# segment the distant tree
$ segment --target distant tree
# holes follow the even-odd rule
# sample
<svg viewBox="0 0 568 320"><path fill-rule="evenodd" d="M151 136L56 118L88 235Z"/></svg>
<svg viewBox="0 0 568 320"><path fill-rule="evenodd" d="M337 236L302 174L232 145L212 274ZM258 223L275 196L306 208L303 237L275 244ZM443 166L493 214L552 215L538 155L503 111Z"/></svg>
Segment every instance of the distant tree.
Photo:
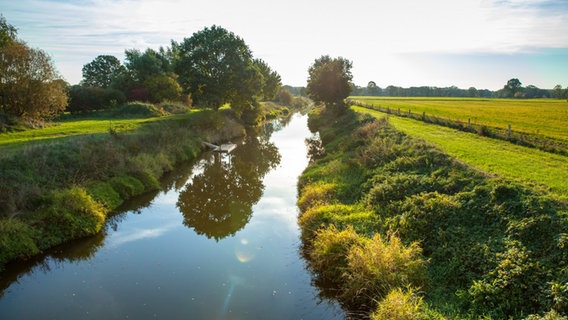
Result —
<svg viewBox="0 0 568 320"><path fill-rule="evenodd" d="M508 80L507 84L506 84L503 89L506 97L518 97L519 94L522 90L522 83L517 78L513 78L509 80Z"/></svg>
<svg viewBox="0 0 568 320"><path fill-rule="evenodd" d="M287 106L291 105L294 98L293 97L289 90L285 88L280 88L278 92L277 98L280 103Z"/></svg>
<svg viewBox="0 0 568 320"><path fill-rule="evenodd" d="M522 98L550 98L551 96L550 92L547 90L541 89L533 85L529 85L523 90L522 94Z"/></svg>
<svg viewBox="0 0 568 320"><path fill-rule="evenodd" d="M177 101L181 99L182 93L182 88L175 79L169 76L162 74L149 78L144 82L144 86L148 93L150 101L154 103L157 103L168 100L173 101Z"/></svg>
<svg viewBox="0 0 568 320"><path fill-rule="evenodd" d="M563 99L568 98L565 94L567 90L563 90L561 85L559 84L558 84L553 88L552 93L552 97L556 99ZM568 88L567 89L568 91Z"/></svg>
<svg viewBox="0 0 568 320"><path fill-rule="evenodd" d="M340 108L340 110L345 106L344 99L348 97L352 89L352 75L351 70L352 66L352 62L341 57L335 58L325 55L315 60L308 70L309 76L307 86L307 92L309 97L317 103L323 103L327 106Z"/></svg>
<svg viewBox="0 0 568 320"><path fill-rule="evenodd" d="M380 95L380 89L374 81L369 81L367 85L367 94L371 96L376 96Z"/></svg>
<svg viewBox="0 0 568 320"><path fill-rule="evenodd" d="M246 111L252 111L257 107L256 97L262 93L262 76L260 71L254 66L251 52L244 40L222 27L213 26L195 33L180 44L173 43L174 48L172 49L177 57L174 69L179 76L179 82L185 92L191 94L194 104L200 107L206 107L216 109L227 103L240 114Z"/></svg>
<svg viewBox="0 0 568 320"><path fill-rule="evenodd" d="M479 93L477 89L474 87L470 87L468 90L468 96L471 97L479 97Z"/></svg>
<svg viewBox="0 0 568 320"><path fill-rule="evenodd" d="M402 96L402 94L403 88L391 85L390 85L385 88L385 95L388 96Z"/></svg>
<svg viewBox="0 0 568 320"><path fill-rule="evenodd" d="M85 86L98 87L105 88L109 87L115 78L124 71L124 67L117 58L111 55L99 55L91 62L83 66L82 71L83 79L82 84Z"/></svg>
<svg viewBox="0 0 568 320"><path fill-rule="evenodd" d="M270 68L263 60L259 59L255 59L253 62L260 72L263 78L262 93L264 100L274 100L281 86L281 78L279 74L275 71Z"/></svg>
<svg viewBox="0 0 568 320"><path fill-rule="evenodd" d="M34 119L54 115L64 110L67 105L68 99L66 91L66 83L61 80L49 56L41 50L31 48L21 42L16 40L5 43L0 49L0 95L2 99L0 106L0 113L19 118L30 118Z"/></svg>
<svg viewBox="0 0 568 320"><path fill-rule="evenodd" d="M285 85L281 87L287 90L294 96L302 96L306 97L307 96L305 87L294 87L289 85Z"/></svg>

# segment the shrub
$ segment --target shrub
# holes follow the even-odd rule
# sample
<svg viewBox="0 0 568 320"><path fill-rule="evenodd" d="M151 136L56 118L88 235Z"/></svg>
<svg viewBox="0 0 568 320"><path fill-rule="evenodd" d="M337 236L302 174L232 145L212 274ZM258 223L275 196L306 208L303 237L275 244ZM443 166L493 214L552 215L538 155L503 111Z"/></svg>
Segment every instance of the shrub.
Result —
<svg viewBox="0 0 568 320"><path fill-rule="evenodd" d="M144 184L139 180L131 176L126 175L123 175L112 178L109 182L113 189L119 194L122 199L128 199L134 196L141 194L145 191Z"/></svg>
<svg viewBox="0 0 568 320"><path fill-rule="evenodd" d="M444 317L429 310L427 306L419 296L411 289L404 291L400 288L396 288L390 292L383 300L381 300L375 312L372 313L370 319L373 320L415 320L438 319L445 319Z"/></svg>
<svg viewBox="0 0 568 320"><path fill-rule="evenodd" d="M40 252L34 240L37 236L37 230L35 230L30 226L20 220L12 218L13 219L4 219L0 220L0 271L2 270L4 265L9 261L19 258L28 258Z"/></svg>
<svg viewBox="0 0 568 320"><path fill-rule="evenodd" d="M333 183L327 183L323 182L321 183L316 183L305 186L301 191L301 195L297 203L301 211L304 212L308 209L318 204L328 204L333 202L334 195L337 188L337 185Z"/></svg>
<svg viewBox="0 0 568 320"><path fill-rule="evenodd" d="M105 215L106 211L103 206L99 204L90 197L84 189L77 187L69 189L54 191L46 197L45 201L47 204L41 211L39 216L42 226L43 235L41 240L42 244L42 248L55 245L67 240L93 235L101 230L105 219Z"/></svg>
<svg viewBox="0 0 568 320"><path fill-rule="evenodd" d="M105 182L97 182L90 184L87 188L87 192L92 198L106 207L107 209L112 210L118 207L123 201L120 197L119 193L115 191L109 183Z"/></svg>
<svg viewBox="0 0 568 320"><path fill-rule="evenodd" d="M139 88L135 88L131 89L127 97L128 101L137 101L148 102L150 98L149 99L149 94L147 89L143 87L137 87Z"/></svg>
<svg viewBox="0 0 568 320"><path fill-rule="evenodd" d="M399 201L409 196L432 190L432 184L433 182L422 175L398 173L392 174L386 173L373 177L376 182L366 195L366 202L368 205L375 206L395 201Z"/></svg>
<svg viewBox="0 0 568 320"><path fill-rule="evenodd" d="M138 171L134 172L131 172L130 175L131 175L142 183L144 187L144 191L158 190L160 187L160 185L158 181L155 176L151 174L146 171ZM161 176L161 173L158 175Z"/></svg>
<svg viewBox="0 0 568 320"><path fill-rule="evenodd" d="M568 317L564 316L563 316L554 310L550 310L552 311L548 312L541 316L534 314L527 317L526 320L568 320Z"/></svg>
<svg viewBox="0 0 568 320"><path fill-rule="evenodd" d="M166 112L172 114L181 114L188 113L191 109L191 105L188 106L186 103L179 102L173 101L165 101L159 104L160 109L161 108Z"/></svg>
<svg viewBox="0 0 568 320"><path fill-rule="evenodd" d="M417 243L413 243L408 246L404 245L396 235L386 237L376 234L372 238L365 241L360 245L352 246L348 254L348 272L345 277L344 289L341 295L343 300L356 302L361 305L371 305L374 300L383 298L394 289L410 286L420 288L426 283L426 261L422 258L421 249Z"/></svg>
<svg viewBox="0 0 568 320"><path fill-rule="evenodd" d="M149 78L144 82L144 86L148 92L150 102L158 103L167 100L173 100L175 101L180 99L182 94L182 88L175 79L169 76L165 75L159 75Z"/></svg>
<svg viewBox="0 0 568 320"><path fill-rule="evenodd" d="M135 118L156 117L163 116L165 113L152 104L137 102L131 102L121 106L113 112L113 116L119 118Z"/></svg>
<svg viewBox="0 0 568 320"><path fill-rule="evenodd" d="M337 283L341 283L348 264L347 256L349 251L355 244L359 244L361 240L360 236L350 227L344 230L340 231L333 225L328 227L317 232L310 255L311 267L328 280Z"/></svg>
<svg viewBox="0 0 568 320"><path fill-rule="evenodd" d="M487 312L487 308L491 307L489 311L495 318L505 318L516 313L520 310L531 313L538 312L547 299L543 295L543 291L538 285L544 283L543 278L545 275L541 265L530 257L530 253L517 241L508 241L506 251L496 254L499 263L496 268L485 275L484 279L474 282L469 291L473 303L479 312Z"/></svg>
<svg viewBox="0 0 568 320"><path fill-rule="evenodd" d="M339 204L331 204L329 205L320 205L312 206L300 215L298 222L302 229L302 236L304 241L309 241L313 239L319 229L327 227L335 222L343 216L347 215L353 211L353 207L351 206Z"/></svg>
<svg viewBox="0 0 568 320"><path fill-rule="evenodd" d="M87 87L76 85L69 88L69 103L67 110L72 113L90 112L92 111L108 109L115 105L118 105L126 102L126 98L122 92L118 90L108 88L106 89L98 87Z"/></svg>

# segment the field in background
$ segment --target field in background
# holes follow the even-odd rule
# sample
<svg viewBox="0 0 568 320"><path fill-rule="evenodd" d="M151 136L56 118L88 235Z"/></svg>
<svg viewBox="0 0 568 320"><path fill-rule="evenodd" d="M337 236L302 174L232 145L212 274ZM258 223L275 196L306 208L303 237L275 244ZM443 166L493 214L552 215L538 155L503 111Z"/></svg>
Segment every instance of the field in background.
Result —
<svg viewBox="0 0 568 320"><path fill-rule="evenodd" d="M487 173L497 175L526 183L548 186L552 192L561 199L568 200L568 157L541 151L537 149L518 146L505 141L493 139L436 125L424 123L420 121L390 115L389 122L398 129L412 136L421 138L433 144L444 152L469 165ZM360 107L352 107L355 111L367 113L380 118L388 115L380 112Z"/></svg>
<svg viewBox="0 0 568 320"><path fill-rule="evenodd" d="M467 98L393 97L372 97L354 96L349 99L366 104L391 109L393 113L400 109L402 114L406 113L410 110L414 114L424 114L449 119L467 124L469 118L472 124L483 125L496 128L505 129L510 125L513 131L536 135L560 141L564 143L568 143L568 102L564 100L540 99L495 99Z"/></svg>
<svg viewBox="0 0 568 320"><path fill-rule="evenodd" d="M7 147L16 147L23 144L34 141L54 139L71 136L87 134L103 133L107 133L112 130L123 131L133 130L139 128L142 123L150 121L154 121L159 118L143 119L108 119L73 119L65 120L48 125L44 128L32 129L27 130L0 134L0 150Z"/></svg>

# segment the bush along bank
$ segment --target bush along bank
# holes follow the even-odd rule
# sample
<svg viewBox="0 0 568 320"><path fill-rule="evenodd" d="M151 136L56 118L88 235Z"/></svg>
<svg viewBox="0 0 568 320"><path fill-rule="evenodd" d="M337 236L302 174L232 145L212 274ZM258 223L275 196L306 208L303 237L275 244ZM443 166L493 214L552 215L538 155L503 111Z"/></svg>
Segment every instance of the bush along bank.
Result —
<svg viewBox="0 0 568 320"><path fill-rule="evenodd" d="M66 138L59 141L29 146L15 153L0 158L0 216L0 270L11 260L28 258L46 249L70 240L95 234L103 228L107 214L120 205L124 200L159 188L158 179L165 173L173 169L176 164L193 159L201 152L201 141L205 140L213 143L222 142L245 134L244 126L231 109L215 111L206 110L173 116L146 124L136 131L120 132L109 130L109 133Z"/></svg>
<svg viewBox="0 0 568 320"><path fill-rule="evenodd" d="M320 141L311 141L312 161L300 178L298 185L300 214L299 221L302 231L303 251L316 278L316 283L324 284L322 294L337 299L348 312L373 319L465 319L487 318L502 319L565 319L568 307L568 207L546 194L538 193L529 187L486 175L457 162L423 141L411 138L396 130L386 120L359 115L348 110L340 115L322 108L311 111L309 120L310 130L319 133Z"/></svg>

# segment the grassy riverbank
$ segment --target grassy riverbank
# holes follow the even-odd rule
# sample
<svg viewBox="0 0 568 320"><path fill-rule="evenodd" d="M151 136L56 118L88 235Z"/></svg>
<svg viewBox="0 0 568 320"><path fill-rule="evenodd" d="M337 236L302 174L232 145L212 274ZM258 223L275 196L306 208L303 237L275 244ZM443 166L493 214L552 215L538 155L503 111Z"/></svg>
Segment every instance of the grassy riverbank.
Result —
<svg viewBox="0 0 568 320"><path fill-rule="evenodd" d="M549 194L522 183L490 175L465 165L425 142L398 131L387 120L357 114L349 110L340 116L320 108L310 114L310 128L320 133L323 149L313 146L315 160L305 171L299 181L300 222L305 253L317 277L317 283L328 283L323 294L338 299L347 310L365 313L375 319L467 319L483 317L521 319L533 314L533 319L546 314L550 316L568 313L568 255L565 249L568 231L568 208Z"/></svg>
<svg viewBox="0 0 568 320"><path fill-rule="evenodd" d="M25 141L13 139L13 135L0 136L0 140L12 140L1 147L9 150L0 159L0 192L3 196L0 200L0 268L13 259L30 257L48 248L73 239L95 234L102 229L107 214L120 205L124 200L158 188L158 179L177 164L195 158L202 150L201 140L214 143L227 141L245 134L245 127L230 108L217 111L203 110L180 114L163 116L155 115L112 121L124 124L108 128L110 119L77 119L65 121L54 128L82 128L62 131L54 137L53 128L35 129L33 133L20 133L20 135L34 135ZM263 105L263 119L290 112L286 107L271 104Z"/></svg>

